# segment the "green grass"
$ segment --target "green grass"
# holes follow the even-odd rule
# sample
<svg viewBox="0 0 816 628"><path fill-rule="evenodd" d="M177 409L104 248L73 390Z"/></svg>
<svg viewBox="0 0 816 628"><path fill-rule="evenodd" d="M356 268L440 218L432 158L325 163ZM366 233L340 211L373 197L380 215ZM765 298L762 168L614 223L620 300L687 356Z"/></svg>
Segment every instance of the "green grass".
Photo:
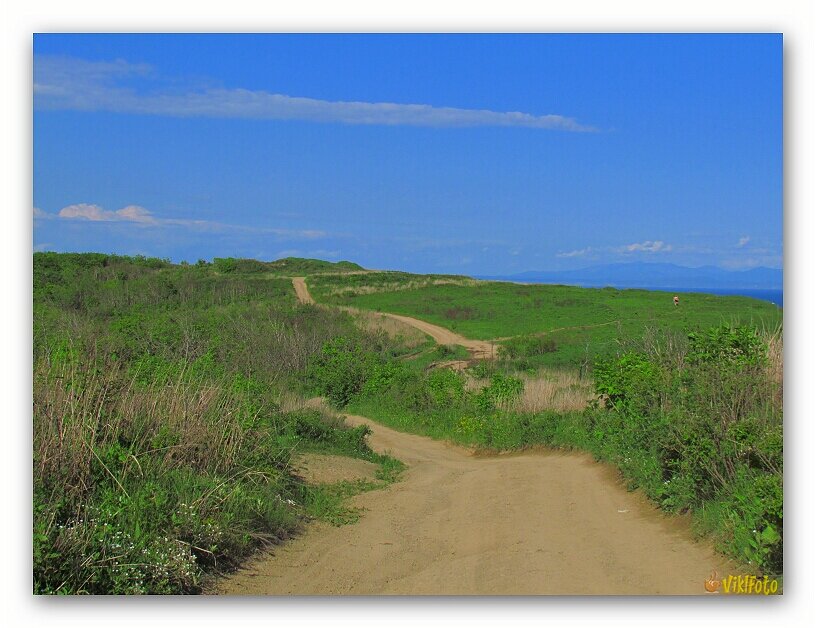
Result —
<svg viewBox="0 0 816 628"><path fill-rule="evenodd" d="M751 326L720 326L686 338L668 335L660 338L643 338L619 354L598 361L594 373L596 402L582 412L516 412L508 402L522 393L523 381L502 372L502 364L496 364L489 384L479 391L468 389L462 375L443 370L417 371L409 366L373 369L359 392L351 397L347 410L397 429L488 450L507 451L538 445L584 450L617 466L631 488L640 488L652 501L669 512L692 512L696 530L709 536L717 547L751 569L776 576L782 572L782 452L781 335L759 332Z"/></svg>
<svg viewBox="0 0 816 628"><path fill-rule="evenodd" d="M366 428L349 428L331 412L312 410L283 411L281 403L297 394L311 396L306 371L327 342L342 337L382 361L406 350L390 338L361 331L346 312L298 304L289 278L268 276L268 269L254 270L248 261L173 265L165 260L97 254L34 254L33 493L33 570L35 594L190 593L201 591L203 580L216 571L230 568L259 547L280 542L298 531L308 517L320 517L337 524L354 520L360 514L345 504L348 496L396 481L402 468L397 460L374 453L366 443ZM291 473L290 458L299 452L318 452L359 458L379 465L375 481L309 487Z"/></svg>
<svg viewBox="0 0 816 628"><path fill-rule="evenodd" d="M572 366L591 362L596 354L613 353L622 342L651 333L673 331L683 333L724 323L749 323L768 330L781 326L782 311L773 304L746 297L690 293L682 295L680 306L674 307L671 293L633 289L589 288L549 285L521 285L499 282L479 282L473 285L427 285L417 288L401 289L393 284L435 280L440 278L400 274L382 276L316 277L310 281L310 287L317 301L413 316L450 329L470 338L489 340L537 334L542 334L554 343L554 350L541 352L533 362L537 366Z"/></svg>
<svg viewBox="0 0 816 628"><path fill-rule="evenodd" d="M402 462L391 456L379 456L380 465L375 475L376 481L361 479L320 484L304 487L306 512L309 516L326 521L335 526L347 525L358 521L363 511L361 507L350 506L346 503L349 498L359 494L383 488L398 480L405 468Z"/></svg>
<svg viewBox="0 0 816 628"><path fill-rule="evenodd" d="M90 254L43 254L34 255L34 584L40 593L173 593L198 591L206 573L232 565L261 545L287 539L310 516L341 526L361 516L347 499L397 480L404 465L369 449L366 427L348 428L329 411L282 411L285 395L323 395L338 405L402 430L491 449L515 449L534 444L581 448L617 465L630 481L667 510L692 509L698 522L729 553L781 572L782 484L781 335L761 335L771 357L759 359L755 331L720 328L690 338L686 332L726 322L751 322L767 330L781 326L781 310L753 299L688 294L675 309L668 293L476 282L463 277L384 272L339 275L358 267L310 260L283 260L285 264L226 259L178 266L158 259ZM383 333L363 332L343 310L298 304L288 275L307 275L317 301L409 314L478 338L508 337L497 361L471 369L491 381L483 391L470 391L463 377L445 369L428 369L431 363L468 357L461 347L424 346L411 351ZM507 400L520 392L512 371L542 364L565 366L592 364L598 354L621 354L599 365L594 374L598 391L615 405L579 412L510 413ZM290 472L291 455L309 451L357 457L380 465L374 480L307 486ZM769 378L766 362L777 366Z"/></svg>

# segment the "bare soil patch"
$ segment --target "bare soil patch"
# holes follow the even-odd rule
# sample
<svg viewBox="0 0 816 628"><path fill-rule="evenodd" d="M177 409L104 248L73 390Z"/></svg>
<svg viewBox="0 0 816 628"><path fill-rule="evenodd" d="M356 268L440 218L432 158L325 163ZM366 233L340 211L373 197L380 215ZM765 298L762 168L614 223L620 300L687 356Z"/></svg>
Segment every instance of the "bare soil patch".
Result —
<svg viewBox="0 0 816 628"><path fill-rule="evenodd" d="M310 484L331 483L342 481L352 482L359 479L374 480L378 465L364 460L335 455L309 453L298 455L292 462L293 471Z"/></svg>
<svg viewBox="0 0 816 628"><path fill-rule="evenodd" d="M353 505L367 509L359 523L342 527L308 526L304 535L279 547L216 585L221 594L324 595L411 594L415 595L624 594L709 595L702 584L711 572L740 573L707 544L694 541L685 520L663 515L640 494L627 492L608 467L595 463L590 456L537 449L508 455L486 456L420 436L397 432L362 417L348 416L347 422L372 426L371 446L380 451L388 451L410 465L402 480L386 489L352 497Z"/></svg>

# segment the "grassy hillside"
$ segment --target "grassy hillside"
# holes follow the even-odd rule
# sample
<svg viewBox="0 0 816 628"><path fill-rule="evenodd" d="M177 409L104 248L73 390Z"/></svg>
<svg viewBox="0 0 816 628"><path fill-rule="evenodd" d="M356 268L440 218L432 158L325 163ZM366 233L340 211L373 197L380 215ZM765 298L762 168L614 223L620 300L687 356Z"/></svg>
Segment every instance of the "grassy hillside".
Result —
<svg viewBox="0 0 816 628"><path fill-rule="evenodd" d="M414 316L451 329L471 338L495 340L506 347L506 354L527 358L534 365L566 366L591 363L594 355L614 352L620 343L647 333L684 332L707 328L724 322L752 324L764 329L777 329L781 324L783 312L773 304L745 297L727 297L689 293L681 295L679 307L673 306L671 293L631 289L627 290L585 288L549 285L522 285L499 282L476 282L464 277L411 275L406 273L383 273L348 277L312 277L309 284L317 301Z"/></svg>
<svg viewBox="0 0 816 628"><path fill-rule="evenodd" d="M214 258L212 266L214 270L223 274L249 274L266 273L272 275L289 277L307 275L319 273L349 273L363 271L362 267L355 263L346 261L332 262L315 259L289 257L270 262L265 262L252 259L234 258Z"/></svg>
<svg viewBox="0 0 816 628"><path fill-rule="evenodd" d="M669 512L692 512L697 529L710 534L722 550L767 574L782 572L782 374L781 311L772 305L746 298L683 294L678 308L666 293L505 284L453 276L361 271L312 260L284 260L286 264L232 260L176 265L158 259L91 254L36 253L34 257L34 586L41 593L171 593L199 591L205 574L231 566L258 547L288 538L311 516L342 524L356 518L343 499L395 480L401 464L368 449L365 428L349 429L331 411L310 409L302 400L319 393L332 403L407 431L491 449L510 450L538 444L582 449L615 464L628 481ZM480 362L461 373L431 365L465 357L458 348L432 345L370 315L357 317L325 302L409 314L481 339L518 335L501 341L501 360ZM376 462L381 466L377 481L309 486L290 472L292 456L305 451L336 453ZM305 275L319 306L298 304L289 277ZM591 369L548 369L581 364Z"/></svg>
<svg viewBox="0 0 816 628"><path fill-rule="evenodd" d="M199 591L205 573L228 567L259 546L280 541L297 531L308 517L320 517L336 523L353 520L355 514L342 503L345 497L395 479L398 462L372 452L365 443L366 429L348 429L333 414L307 408L301 401L315 386L309 374L328 343L340 339L382 362L404 350L385 335L361 331L347 313L297 304L289 279L226 271L217 264L175 265L156 259L90 254L37 253L34 257L34 356L33 392L34 590L39 593L175 593ZM291 474L291 456L306 450L363 458L382 465L378 482L310 486Z"/></svg>

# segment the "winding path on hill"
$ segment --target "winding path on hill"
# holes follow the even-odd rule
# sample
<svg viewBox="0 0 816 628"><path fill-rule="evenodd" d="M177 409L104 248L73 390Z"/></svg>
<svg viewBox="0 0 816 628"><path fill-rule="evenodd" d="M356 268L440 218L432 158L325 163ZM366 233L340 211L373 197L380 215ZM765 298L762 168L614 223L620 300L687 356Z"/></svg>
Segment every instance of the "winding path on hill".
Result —
<svg viewBox="0 0 816 628"><path fill-rule="evenodd" d="M529 594L706 594L703 582L714 569L721 575L737 571L705 544L692 541L685 520L664 516L640 494L627 492L611 468L596 463L586 454L534 451L488 457L424 437L398 432L360 416L347 416L347 423L372 427L370 442L376 451L387 451L409 465L401 480L387 488L352 497L352 505L366 509L358 523L336 528L320 522L308 525L304 534L254 559L241 570L220 582L215 592L223 594L322 595L412 594L417 595Z"/></svg>
<svg viewBox="0 0 816 628"><path fill-rule="evenodd" d="M407 316L385 312L377 312L382 315L400 321L413 327L432 337L438 344L447 345L458 345L467 349L473 359L492 359L495 355L495 348L492 342L468 339L446 328L418 319ZM306 284L304 277L294 277L292 281L297 297L301 303L315 304Z"/></svg>
<svg viewBox="0 0 816 628"><path fill-rule="evenodd" d="M389 453L409 465L400 481L387 488L358 495L350 503L365 510L359 522L339 528L317 522L307 526L303 535L254 559L242 569L219 582L214 592L223 594L326 595L414 594L418 595L517 594L705 594L704 581L712 573L738 573L738 569L706 544L692 540L687 520L664 515L640 493L627 492L613 468L596 463L589 455L539 450L483 457L466 449L421 436L396 431L364 417L349 415L345 421L352 425L368 424L371 428L370 444L374 450ZM468 346L460 336L413 318L398 316L441 342ZM313 302L302 278L293 280L299 299Z"/></svg>

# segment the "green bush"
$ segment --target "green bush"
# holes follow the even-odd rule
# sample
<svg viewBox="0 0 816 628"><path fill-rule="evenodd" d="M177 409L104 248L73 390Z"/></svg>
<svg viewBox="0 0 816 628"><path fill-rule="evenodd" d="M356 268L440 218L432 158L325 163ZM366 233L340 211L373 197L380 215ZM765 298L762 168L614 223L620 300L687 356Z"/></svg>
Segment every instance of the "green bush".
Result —
<svg viewBox="0 0 816 628"><path fill-rule="evenodd" d="M595 367L595 388L604 408L593 411L592 423L595 451L617 463L634 486L642 487L649 496L670 511L697 511L719 538L724 549L774 574L782 570L782 406L777 402L776 384L768 373L768 345L753 327L723 325L689 334L687 347L664 343L665 352L628 351L619 356L597 360Z"/></svg>
<svg viewBox="0 0 816 628"><path fill-rule="evenodd" d="M515 377L499 373L495 373L492 377L489 385L481 389L475 398L475 403L478 409L483 412L491 412L497 408L505 407L511 401L520 395L523 390L523 381Z"/></svg>
<svg viewBox="0 0 816 628"><path fill-rule="evenodd" d="M444 368L431 371L427 376L427 385L431 403L437 406L450 406L458 403L463 399L465 392L465 379L458 373L450 369Z"/></svg>
<svg viewBox="0 0 816 628"><path fill-rule="evenodd" d="M693 332L689 334L689 347L687 358L690 364L699 364L703 363L714 364L721 368L726 365L738 368L754 367L764 365L767 360L767 346L759 336L756 328L745 325L734 326L728 325L722 325L717 327L713 327L703 332Z"/></svg>
<svg viewBox="0 0 816 628"><path fill-rule="evenodd" d="M650 409L657 400L657 395L662 383L660 368L645 353L627 352L621 356L601 358L597 359L594 366L594 377L596 393L607 407L623 408L632 406L633 411Z"/></svg>
<svg viewBox="0 0 816 628"><path fill-rule="evenodd" d="M319 393L326 396L336 407L342 408L361 392L370 372L374 369L376 359L374 355L364 350L358 341L345 337L338 337L325 343L320 353L310 366L309 375Z"/></svg>

